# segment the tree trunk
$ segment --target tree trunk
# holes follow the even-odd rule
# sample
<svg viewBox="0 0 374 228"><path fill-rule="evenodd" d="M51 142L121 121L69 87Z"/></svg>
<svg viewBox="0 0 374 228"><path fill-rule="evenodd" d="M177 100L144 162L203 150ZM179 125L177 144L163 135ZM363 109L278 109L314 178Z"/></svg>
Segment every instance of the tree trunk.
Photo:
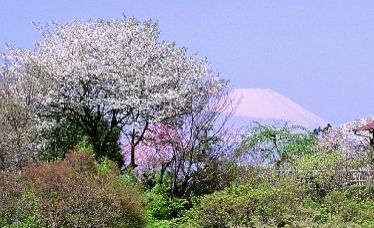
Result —
<svg viewBox="0 0 374 228"><path fill-rule="evenodd" d="M132 142L130 145L131 158L130 165L133 169L137 167L136 163L135 162L135 146Z"/></svg>

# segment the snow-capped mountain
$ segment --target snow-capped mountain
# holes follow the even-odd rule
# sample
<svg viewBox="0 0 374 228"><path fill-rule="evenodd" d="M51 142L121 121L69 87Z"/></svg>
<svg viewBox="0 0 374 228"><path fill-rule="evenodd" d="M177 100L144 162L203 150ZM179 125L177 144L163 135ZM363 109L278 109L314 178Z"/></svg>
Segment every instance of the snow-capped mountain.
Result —
<svg viewBox="0 0 374 228"><path fill-rule="evenodd" d="M290 99L270 89L265 89L250 88L246 89L235 89L228 95L235 100L239 100L234 113L234 117L238 117L248 119L263 120L267 121L276 120L280 120L287 121L304 126L308 128L314 128L319 126L323 127L328 123L325 120L301 106L297 104Z"/></svg>

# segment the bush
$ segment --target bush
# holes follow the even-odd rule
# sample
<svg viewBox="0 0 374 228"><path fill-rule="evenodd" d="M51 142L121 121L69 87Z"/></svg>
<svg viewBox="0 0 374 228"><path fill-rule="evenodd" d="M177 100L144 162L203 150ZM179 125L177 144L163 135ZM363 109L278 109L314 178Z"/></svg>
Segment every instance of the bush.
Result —
<svg viewBox="0 0 374 228"><path fill-rule="evenodd" d="M282 227L286 225L292 225L295 220L303 216L301 208L299 204L304 196L305 190L303 187L291 181L284 181L273 186L263 183L257 185L248 184L230 187L218 192L202 197L199 209L196 214L198 222L202 227L239 227L256 226L260 224L264 227L265 225Z"/></svg>
<svg viewBox="0 0 374 228"><path fill-rule="evenodd" d="M38 223L35 214L35 206L33 198L32 200L33 195L27 188L23 183L23 177L15 173L7 172L9 173L0 173L0 226L10 225L8 227L37 227Z"/></svg>
<svg viewBox="0 0 374 228"><path fill-rule="evenodd" d="M172 196L170 193L171 189L168 185L168 182L161 183L156 184L151 190L145 192L145 197L147 201L147 216L150 223L147 227L173 227L177 224L172 220L180 215L181 212L185 211L188 205L188 201L186 199L182 199L178 197ZM167 172L164 178L167 180L170 179L170 174Z"/></svg>
<svg viewBox="0 0 374 228"><path fill-rule="evenodd" d="M195 204L192 209L184 213L185 216L180 216L179 224L190 224L197 223L192 227L301 227L373 227L374 223L374 202L371 198L372 188L364 187L351 187L344 189L334 190L326 194L321 200L316 201L306 185L305 185L283 178L271 184L265 181L259 181L259 179L251 179L248 183L229 187L222 191L219 191L209 195L203 196L199 202ZM180 221L185 218L186 223Z"/></svg>
<svg viewBox="0 0 374 228"><path fill-rule="evenodd" d="M348 160L344 158L344 154L340 151L332 151L324 149L313 154L309 154L305 155L294 162L293 167L294 170L297 171L298 178L302 180L304 183L309 185L310 194L311 193L315 199L321 201L327 194L335 189L343 188L346 184L349 184L349 179L343 179L349 177L349 169L357 169L361 168L358 165L357 160Z"/></svg>
<svg viewBox="0 0 374 228"><path fill-rule="evenodd" d="M342 221L346 223L353 222L361 225L364 224L371 224L370 228L374 226L374 201L367 198L358 197L355 193L351 191L352 189L359 190L355 187L352 188L344 191L340 190L336 190L332 192L327 196L325 198L324 204L327 208L330 213L336 215L337 219Z"/></svg>
<svg viewBox="0 0 374 228"><path fill-rule="evenodd" d="M111 167L110 171L99 172L92 153L85 152L77 153L72 152L67 154L65 159L45 164L31 164L26 167L20 176L12 177L21 183L18 189L6 188L2 198L2 203L6 206L1 210L0 221L1 226L17 224L23 224L27 222L32 222L39 227L142 227L145 225L139 193L136 187L124 185L118 178L119 173L117 169Z"/></svg>

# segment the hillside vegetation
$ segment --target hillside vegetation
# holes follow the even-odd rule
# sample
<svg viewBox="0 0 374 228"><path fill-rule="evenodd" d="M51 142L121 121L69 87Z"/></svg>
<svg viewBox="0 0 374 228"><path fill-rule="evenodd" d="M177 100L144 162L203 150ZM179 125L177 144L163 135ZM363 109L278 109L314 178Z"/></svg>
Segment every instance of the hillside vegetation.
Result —
<svg viewBox="0 0 374 228"><path fill-rule="evenodd" d="M0 67L0 227L374 227L374 187L372 183L374 156L367 131L357 135L352 131L374 119L364 118L335 128L328 126L312 130L286 122L269 125L254 122L243 131L231 130L227 123L235 103L228 95L227 82L211 69L206 59L200 59L195 55L189 55L186 48L178 48L173 42L160 41L157 25L151 21L144 22L125 17L114 21L94 20L85 22L76 20L67 24L52 23L38 28L43 37L31 51L9 46L8 54L1 54Z"/></svg>

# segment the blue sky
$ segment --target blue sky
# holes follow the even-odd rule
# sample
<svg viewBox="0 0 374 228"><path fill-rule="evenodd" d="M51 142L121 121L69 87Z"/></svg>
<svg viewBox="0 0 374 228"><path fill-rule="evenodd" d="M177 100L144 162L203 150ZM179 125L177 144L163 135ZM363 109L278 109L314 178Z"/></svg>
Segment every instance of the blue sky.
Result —
<svg viewBox="0 0 374 228"><path fill-rule="evenodd" d="M262 0L256 1L244 0L230 1L206 0L174 1L136 0L132 1L120 0L107 1L103 0L57 1L43 0L0 0L0 51L5 51L5 43L10 43L23 48L32 48L34 42L41 38L31 22L45 23L52 20L64 23L76 18L81 19L97 18L108 19L118 19L123 14L142 20L150 19L158 22L162 39L176 42L177 46L185 46L192 52L196 52L202 57L208 57L214 70L230 81L230 88L269 88L289 98L332 123L337 124L357 118L374 115L374 102L373 98L374 76L374 1L266 1Z"/></svg>

